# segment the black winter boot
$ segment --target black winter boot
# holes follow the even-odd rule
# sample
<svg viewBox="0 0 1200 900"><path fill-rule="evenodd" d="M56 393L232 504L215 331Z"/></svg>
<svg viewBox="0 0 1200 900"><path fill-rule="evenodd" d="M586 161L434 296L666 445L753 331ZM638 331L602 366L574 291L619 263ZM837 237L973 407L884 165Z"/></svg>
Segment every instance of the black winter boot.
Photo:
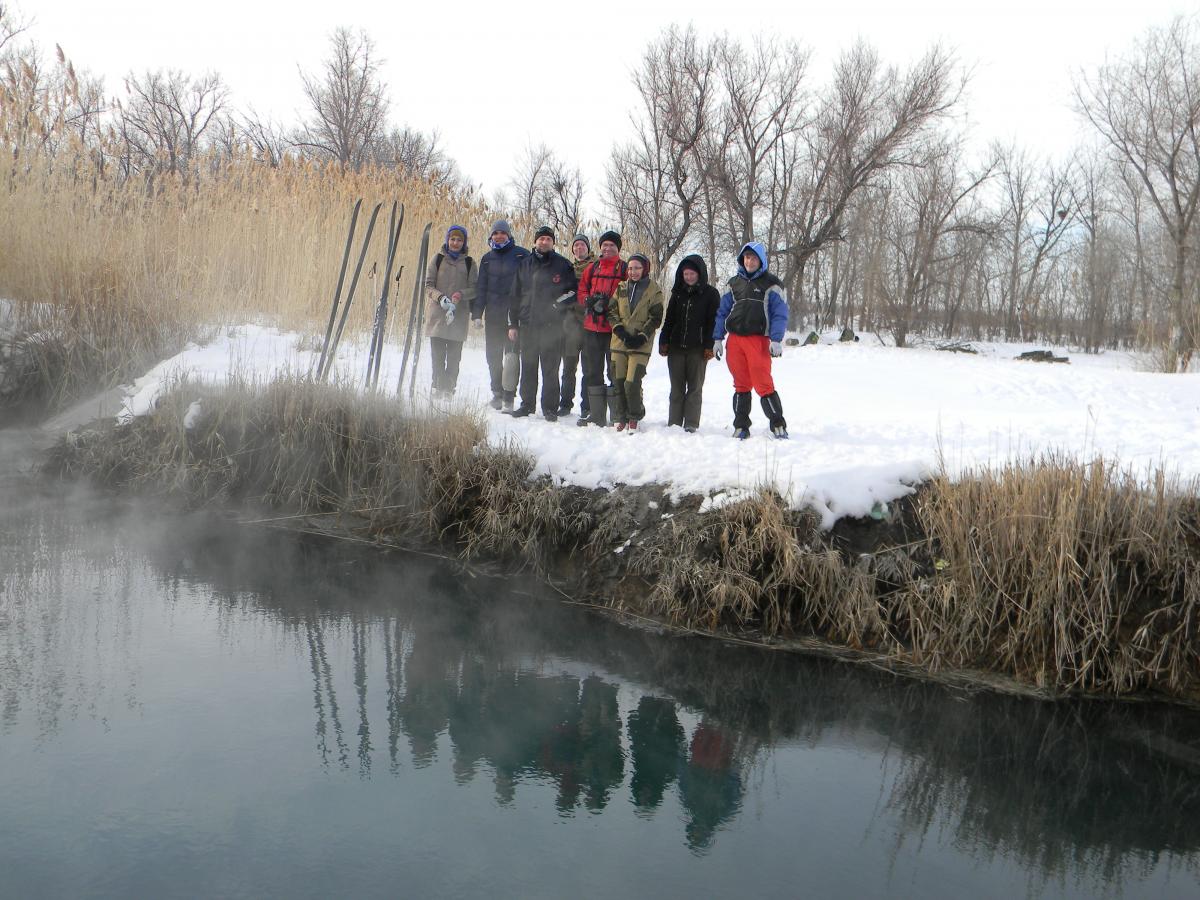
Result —
<svg viewBox="0 0 1200 900"><path fill-rule="evenodd" d="M591 385L587 387L589 402L589 415L588 422L605 428L607 424L607 386L603 384L597 386Z"/></svg>
<svg viewBox="0 0 1200 900"><path fill-rule="evenodd" d="M751 392L747 391L733 394L733 410L734 414L733 427L737 430L748 430L751 424L750 415L752 404Z"/></svg>
<svg viewBox="0 0 1200 900"><path fill-rule="evenodd" d="M788 439L787 426L783 414L782 404L777 392L773 392L760 398L761 405L769 421L772 433L777 439Z"/></svg>

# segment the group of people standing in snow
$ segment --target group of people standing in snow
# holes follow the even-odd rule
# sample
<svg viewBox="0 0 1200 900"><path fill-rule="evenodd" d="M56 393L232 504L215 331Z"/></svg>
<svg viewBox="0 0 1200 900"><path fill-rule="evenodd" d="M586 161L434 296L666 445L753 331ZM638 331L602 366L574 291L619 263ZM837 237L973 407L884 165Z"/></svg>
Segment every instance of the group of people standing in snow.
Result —
<svg viewBox="0 0 1200 900"><path fill-rule="evenodd" d="M493 408L522 418L540 409L546 421L556 421L571 414L579 384L580 415L576 423L636 431L646 414L642 386L657 335L657 354L666 357L670 380L668 424L694 433L700 425L702 394L708 361L725 359L734 380L734 437L749 437L752 390L758 393L773 436L788 438L781 401L772 381L771 359L780 356L789 313L781 281L770 272L764 245L748 242L739 253L737 271L722 295L709 282L708 267L699 255L689 255L678 264L669 298L652 278L650 259L638 252L622 259L622 235L610 230L599 235L597 256L586 234L575 235L570 246L571 260L555 251L555 234L548 225L537 228L532 251L516 245L507 220L494 223L487 251L477 264L468 253L466 228L453 224L428 270L425 281L435 397L450 397L455 389L469 319L483 325Z"/></svg>

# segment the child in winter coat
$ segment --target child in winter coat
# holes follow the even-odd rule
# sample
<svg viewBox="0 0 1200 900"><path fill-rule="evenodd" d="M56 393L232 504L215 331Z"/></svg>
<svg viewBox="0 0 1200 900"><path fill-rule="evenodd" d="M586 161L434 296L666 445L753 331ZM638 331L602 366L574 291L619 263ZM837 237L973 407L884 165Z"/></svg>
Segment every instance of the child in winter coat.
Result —
<svg viewBox="0 0 1200 900"><path fill-rule="evenodd" d="M610 416L618 431L628 428L632 433L645 415L642 384L652 349L654 333L662 322L664 299L662 289L650 279L650 262L643 254L633 254L627 264L628 280L619 286L609 313L609 322L612 328L610 348L614 373L614 384L608 395Z"/></svg>
<svg viewBox="0 0 1200 900"><path fill-rule="evenodd" d="M707 267L699 255L688 255L678 266L659 342L659 353L667 358L671 388L670 392L668 426L683 426L688 433L698 430L701 415L702 393L707 364L713 357L713 335L720 298L719 292L708 283Z"/></svg>
<svg viewBox="0 0 1200 900"><path fill-rule="evenodd" d="M714 328L714 354L718 360L727 354L727 363L734 380L734 436L739 439L749 438L752 387L757 393L775 438L787 439L788 435L780 398L774 387L771 371L771 359L782 355L782 344L788 320L788 308L782 282L768 271L766 248L759 242L751 242L744 245L740 253L738 270L721 299Z"/></svg>
<svg viewBox="0 0 1200 900"><path fill-rule="evenodd" d="M428 304L426 315L432 360L432 391L434 399L449 398L455 391L460 366L463 344L467 335L471 301L475 298L476 275L474 261L467 253L467 231L463 226L453 225L448 229L442 249L434 258L425 278L425 292Z"/></svg>

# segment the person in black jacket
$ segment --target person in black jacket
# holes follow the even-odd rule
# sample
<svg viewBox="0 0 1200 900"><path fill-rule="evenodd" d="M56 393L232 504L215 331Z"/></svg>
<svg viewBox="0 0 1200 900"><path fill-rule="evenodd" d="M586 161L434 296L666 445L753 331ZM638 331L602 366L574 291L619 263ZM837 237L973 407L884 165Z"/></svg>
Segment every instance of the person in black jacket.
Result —
<svg viewBox="0 0 1200 900"><path fill-rule="evenodd" d="M577 281L573 264L554 250L554 232L549 226L542 226L536 231L533 253L521 261L515 278L508 336L511 341L520 340L521 351L520 406L511 413L515 417L524 417L534 412L540 371L541 381L541 407L546 420L555 422L558 418L563 325L562 316L574 310Z"/></svg>
<svg viewBox="0 0 1200 900"><path fill-rule="evenodd" d="M708 283L707 266L699 255L690 255L682 260L678 266L659 340L659 354L667 357L670 386L668 426L681 425L690 433L698 429L701 415L702 393L707 364L713 357L713 334L720 298L718 291Z"/></svg>
<svg viewBox="0 0 1200 900"><path fill-rule="evenodd" d="M514 398L512 392L504 391L502 383L503 357L510 340L507 336L509 313L513 297L513 286L517 267L530 253L524 248L516 245L511 236L511 227L507 221L499 220L493 226L489 244L491 249L480 259L475 297L472 303L472 319L477 322L482 318L485 328L485 353L490 375L493 408L511 410Z"/></svg>

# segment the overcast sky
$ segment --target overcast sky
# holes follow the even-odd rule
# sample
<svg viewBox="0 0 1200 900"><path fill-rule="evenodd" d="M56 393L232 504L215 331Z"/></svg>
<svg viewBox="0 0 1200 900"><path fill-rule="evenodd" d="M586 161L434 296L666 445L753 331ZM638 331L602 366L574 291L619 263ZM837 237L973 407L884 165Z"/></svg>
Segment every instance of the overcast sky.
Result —
<svg viewBox="0 0 1200 900"><path fill-rule="evenodd" d="M693 22L703 35L725 32L747 38L769 33L794 38L813 49L812 84L823 82L837 53L861 37L877 47L885 60L903 65L940 40L974 73L964 105L975 145L1014 140L1046 155L1064 155L1087 132L1070 109L1072 78L1111 55L1122 53L1147 27L1165 25L1175 14L1195 12L1195 4L1160 0L1101 2L1012 0L1002 3L854 0L838 3L750 4L632 0L571 4L365 2L361 1L261 3L250 0L207 0L191 4L165 4L160 0L118 0L108 3L18 0L20 13L35 22L30 35L49 52L57 42L77 65L104 77L109 94L118 94L125 73L172 66L193 73L218 70L232 89L235 103L292 123L304 112L297 66L315 70L328 49L329 32L340 25L366 29L379 45L395 121L438 132L465 175L491 194L509 179L522 146L543 141L580 168L593 189L601 182L611 144L628 125L626 110L636 100L629 79L649 39L668 24Z"/></svg>

